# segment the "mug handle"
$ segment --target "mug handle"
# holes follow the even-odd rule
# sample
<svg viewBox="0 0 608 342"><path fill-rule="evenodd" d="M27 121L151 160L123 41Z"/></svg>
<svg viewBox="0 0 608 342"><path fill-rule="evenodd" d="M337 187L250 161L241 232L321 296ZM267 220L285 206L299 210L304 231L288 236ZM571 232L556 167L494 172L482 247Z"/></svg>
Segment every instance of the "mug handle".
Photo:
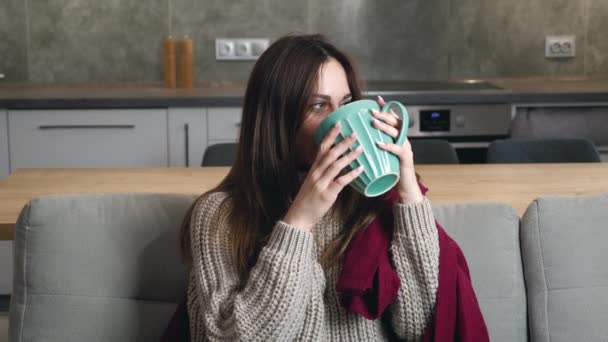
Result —
<svg viewBox="0 0 608 342"><path fill-rule="evenodd" d="M401 113L402 125L400 133L395 143L395 144L399 145L403 145L406 137L409 126L409 115L407 109L400 102L396 101L390 101L382 108L382 112L388 112L392 105L397 105L400 109Z"/></svg>

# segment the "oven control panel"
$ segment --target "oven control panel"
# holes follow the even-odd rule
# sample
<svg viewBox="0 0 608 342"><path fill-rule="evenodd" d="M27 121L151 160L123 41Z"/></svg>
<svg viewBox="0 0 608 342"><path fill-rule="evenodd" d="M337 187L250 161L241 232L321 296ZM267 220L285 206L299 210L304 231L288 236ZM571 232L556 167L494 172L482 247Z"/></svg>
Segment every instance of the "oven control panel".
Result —
<svg viewBox="0 0 608 342"><path fill-rule="evenodd" d="M444 137L489 136L495 136L508 135L511 123L511 106L507 104L485 104L481 105L451 105L429 106L406 106L410 118L408 136L413 137Z"/></svg>
<svg viewBox="0 0 608 342"><path fill-rule="evenodd" d="M419 115L419 130L422 132L449 132L451 128L451 124L450 120L451 110L447 109L438 109L436 110L422 109L418 111Z"/></svg>

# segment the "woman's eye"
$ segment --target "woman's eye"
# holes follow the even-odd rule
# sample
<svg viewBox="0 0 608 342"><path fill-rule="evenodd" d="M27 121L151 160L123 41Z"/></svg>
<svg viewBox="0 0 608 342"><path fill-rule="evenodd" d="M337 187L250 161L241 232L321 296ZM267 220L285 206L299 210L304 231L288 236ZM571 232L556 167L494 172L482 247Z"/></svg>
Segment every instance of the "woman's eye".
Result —
<svg viewBox="0 0 608 342"><path fill-rule="evenodd" d="M325 103L321 103L323 102L319 103L316 103L312 105L312 109L315 110L321 110L325 107Z"/></svg>

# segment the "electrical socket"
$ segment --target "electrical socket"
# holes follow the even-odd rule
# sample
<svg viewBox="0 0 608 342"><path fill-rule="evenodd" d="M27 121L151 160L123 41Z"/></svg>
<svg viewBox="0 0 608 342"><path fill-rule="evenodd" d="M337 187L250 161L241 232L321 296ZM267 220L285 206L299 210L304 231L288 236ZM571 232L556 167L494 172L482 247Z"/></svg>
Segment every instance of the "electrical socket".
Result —
<svg viewBox="0 0 608 342"><path fill-rule="evenodd" d="M224 57L234 56L235 54L235 46L234 42L226 40L216 40L216 59L221 59Z"/></svg>
<svg viewBox="0 0 608 342"><path fill-rule="evenodd" d="M559 36L546 36L545 43L545 58L568 58L575 57L576 53L576 45L575 47L576 40L574 35L563 35Z"/></svg>
<svg viewBox="0 0 608 342"><path fill-rule="evenodd" d="M254 38L250 39L240 38L219 38L215 40L216 52L216 60L256 60L265 50L270 45L270 40L266 38Z"/></svg>

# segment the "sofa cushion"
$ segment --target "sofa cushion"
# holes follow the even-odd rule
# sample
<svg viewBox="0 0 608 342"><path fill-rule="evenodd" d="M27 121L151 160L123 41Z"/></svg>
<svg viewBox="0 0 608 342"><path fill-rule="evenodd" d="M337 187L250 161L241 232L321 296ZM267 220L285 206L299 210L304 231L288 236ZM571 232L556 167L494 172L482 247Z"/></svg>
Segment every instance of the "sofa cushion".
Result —
<svg viewBox="0 0 608 342"><path fill-rule="evenodd" d="M460 246L467 260L470 270L472 281L492 341L527 341L526 299L519 243L519 217L513 207L503 204L479 203L463 204L434 204L433 208L436 219L448 233Z"/></svg>
<svg viewBox="0 0 608 342"><path fill-rule="evenodd" d="M99 341L158 340L186 287L187 269L180 260L178 237L181 220L194 199L194 195L158 194L93 194L89 195L56 195L40 197L29 202L21 213L16 227L13 293L10 311L10 340Z"/></svg>
<svg viewBox="0 0 608 342"><path fill-rule="evenodd" d="M522 251L526 281L531 341L605 341L608 336L608 267L606 263L608 256L608 194L590 196L546 197L535 200L528 208L522 219Z"/></svg>

